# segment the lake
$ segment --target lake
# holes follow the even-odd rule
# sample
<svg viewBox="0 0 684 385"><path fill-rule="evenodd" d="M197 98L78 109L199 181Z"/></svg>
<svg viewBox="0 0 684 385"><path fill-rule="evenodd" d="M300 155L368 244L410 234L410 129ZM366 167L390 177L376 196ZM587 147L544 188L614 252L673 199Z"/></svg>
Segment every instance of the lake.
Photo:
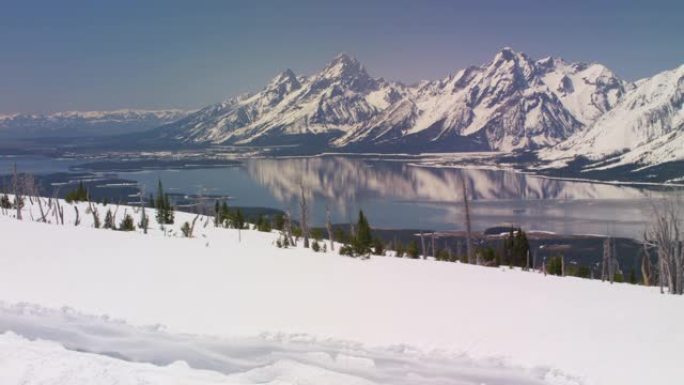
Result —
<svg viewBox="0 0 684 385"><path fill-rule="evenodd" d="M156 190L157 179L161 179L169 192L192 194L231 196L230 204L234 206L261 206L298 212L298 200L302 193L313 203L311 213L315 225L324 224L327 206L335 223L354 221L359 209L364 210L374 228L413 228L443 230L464 230L464 217L461 181L466 180L471 201L473 223L475 230L500 225L517 225L529 230L544 230L567 234L603 234L640 238L647 224L652 199L673 193L645 187L561 180L500 170L443 168L420 165L420 160L333 156L297 158L266 158L248 159L237 165L196 169L148 169L136 171L116 172L119 177L136 181L145 188L146 195ZM15 161L22 172L41 173L63 171L84 162L72 159L52 159L29 157L1 157L0 173L8 173Z"/></svg>

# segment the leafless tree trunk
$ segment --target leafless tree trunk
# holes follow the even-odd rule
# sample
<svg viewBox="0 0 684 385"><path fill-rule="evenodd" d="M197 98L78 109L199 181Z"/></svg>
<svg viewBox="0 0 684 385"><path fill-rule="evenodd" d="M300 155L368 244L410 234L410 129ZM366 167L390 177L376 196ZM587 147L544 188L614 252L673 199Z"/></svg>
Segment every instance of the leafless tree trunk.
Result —
<svg viewBox="0 0 684 385"><path fill-rule="evenodd" d="M75 226L79 226L80 222L80 219L78 207L77 205L74 205L75 213L75 220L74 224Z"/></svg>
<svg viewBox="0 0 684 385"><path fill-rule="evenodd" d="M98 211L94 204L90 201L88 201L89 207L90 212L93 217L93 227L96 228L100 228L100 219Z"/></svg>
<svg viewBox="0 0 684 385"><path fill-rule="evenodd" d="M309 247L309 231L308 226L309 208L303 185L300 182L300 200L299 204L300 208L300 224L304 241L304 247L307 248Z"/></svg>
<svg viewBox="0 0 684 385"><path fill-rule="evenodd" d="M22 207L21 203L22 201L20 189L20 183L19 176L17 172L17 166L14 162L12 183L13 187L15 203L16 207L16 217L18 220L22 220Z"/></svg>
<svg viewBox="0 0 684 385"><path fill-rule="evenodd" d="M564 255L561 255L561 276L565 276L565 259Z"/></svg>
<svg viewBox="0 0 684 385"><path fill-rule="evenodd" d="M425 244L424 234L422 230L420 232L421 247L422 257L424 259L426 259L427 255Z"/></svg>
<svg viewBox="0 0 684 385"><path fill-rule="evenodd" d="M56 224L59 224L64 225L64 209L62 205L60 204L59 199L55 199L55 212Z"/></svg>
<svg viewBox="0 0 684 385"><path fill-rule="evenodd" d="M662 202L652 204L652 214L653 222L647 234L647 238L646 242L651 242L655 248L658 256L658 270L659 284L661 288L661 292L664 292L663 286L667 283L669 293L674 294L684 294L684 251L682 247L682 239L684 235L682 234L683 208L681 195L664 199Z"/></svg>
<svg viewBox="0 0 684 385"><path fill-rule="evenodd" d="M436 259L438 255L437 256L436 241L436 236L434 231L433 231L431 236L432 250L433 257Z"/></svg>
<svg viewBox="0 0 684 385"><path fill-rule="evenodd" d="M285 222L285 230L289 245L293 246L293 247L297 245L294 242L292 227L292 222L290 210L286 211Z"/></svg>
<svg viewBox="0 0 684 385"><path fill-rule="evenodd" d="M331 221L331 217L330 210L328 206L326 206L326 225L329 238L330 246L330 250L334 252L334 235Z"/></svg>
<svg viewBox="0 0 684 385"><path fill-rule="evenodd" d="M613 255L612 239L607 237L604 241L603 249L602 270L602 281L608 280L612 285L614 276L613 271Z"/></svg>
<svg viewBox="0 0 684 385"><path fill-rule="evenodd" d="M643 254L641 264L641 271L643 284L646 286L651 286L651 265L649 248L648 244L644 241L643 246ZM646 238L646 235L643 236Z"/></svg>
<svg viewBox="0 0 684 385"><path fill-rule="evenodd" d="M471 219L467 187L467 184L464 176L461 176L462 184L462 192L464 204L465 217L466 225L466 249L468 260L468 262L472 264L476 263L480 264L480 261L476 261L476 258L472 242L472 234Z"/></svg>

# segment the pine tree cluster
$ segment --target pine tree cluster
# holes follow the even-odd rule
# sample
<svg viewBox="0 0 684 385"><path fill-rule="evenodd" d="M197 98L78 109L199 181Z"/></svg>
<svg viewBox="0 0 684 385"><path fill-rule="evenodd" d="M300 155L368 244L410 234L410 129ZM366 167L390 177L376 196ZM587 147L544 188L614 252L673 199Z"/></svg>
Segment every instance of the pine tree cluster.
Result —
<svg viewBox="0 0 684 385"><path fill-rule="evenodd" d="M76 202L84 202L89 200L89 196L88 192L83 183L84 182L79 182L77 189L66 194L65 201L69 203Z"/></svg>

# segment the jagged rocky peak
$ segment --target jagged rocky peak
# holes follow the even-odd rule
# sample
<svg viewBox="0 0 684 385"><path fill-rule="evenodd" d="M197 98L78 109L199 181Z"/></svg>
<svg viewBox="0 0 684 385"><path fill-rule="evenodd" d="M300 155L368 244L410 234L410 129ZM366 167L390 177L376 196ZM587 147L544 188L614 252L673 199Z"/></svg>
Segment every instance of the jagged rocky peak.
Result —
<svg viewBox="0 0 684 385"><path fill-rule="evenodd" d="M289 90L301 87L301 85L295 73L290 69L286 69L286 70L277 75L269 84L269 88L275 88L284 87Z"/></svg>
<svg viewBox="0 0 684 385"><path fill-rule="evenodd" d="M515 51L509 47L504 47L495 55L494 59L488 67L492 69L498 69L502 68L509 69L518 69L522 70L525 76L528 77L533 73L534 67L534 62L524 53Z"/></svg>
<svg viewBox="0 0 684 385"><path fill-rule="evenodd" d="M345 53L341 53L334 58L317 76L318 80L322 82L327 86L330 82L338 82L345 87L355 91L362 91L377 88L379 81L370 77L365 68L355 57L350 56Z"/></svg>
<svg viewBox="0 0 684 385"><path fill-rule="evenodd" d="M340 53L329 63L326 66L322 72L323 77L336 78L359 75L360 74L365 73L365 69L355 57L352 57L345 53Z"/></svg>

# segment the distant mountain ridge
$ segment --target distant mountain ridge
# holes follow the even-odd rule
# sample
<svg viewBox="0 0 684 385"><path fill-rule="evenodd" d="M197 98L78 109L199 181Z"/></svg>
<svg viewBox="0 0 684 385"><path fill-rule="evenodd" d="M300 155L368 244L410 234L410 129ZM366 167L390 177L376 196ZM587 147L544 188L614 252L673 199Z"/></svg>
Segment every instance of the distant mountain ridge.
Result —
<svg viewBox="0 0 684 385"><path fill-rule="evenodd" d="M177 109L152 110L130 109L121 109L108 111L71 111L48 114L16 114L0 115L0 137L7 138L64 137L117 135L146 130L180 119L192 111Z"/></svg>
<svg viewBox="0 0 684 385"><path fill-rule="evenodd" d="M322 137L325 145L330 149L409 150L485 150L508 151L540 148L556 144L580 130L614 106L632 85L617 78L610 70L599 64L569 64L561 59L550 58L534 61L524 54L505 47L488 64L466 68L439 81L426 81L414 86L371 77L357 60L344 54L338 56L319 73L309 76L297 76L290 70L281 73L258 93L245 95L202 109L186 118L158 129L159 137L185 142L246 145L297 143L305 138Z"/></svg>

